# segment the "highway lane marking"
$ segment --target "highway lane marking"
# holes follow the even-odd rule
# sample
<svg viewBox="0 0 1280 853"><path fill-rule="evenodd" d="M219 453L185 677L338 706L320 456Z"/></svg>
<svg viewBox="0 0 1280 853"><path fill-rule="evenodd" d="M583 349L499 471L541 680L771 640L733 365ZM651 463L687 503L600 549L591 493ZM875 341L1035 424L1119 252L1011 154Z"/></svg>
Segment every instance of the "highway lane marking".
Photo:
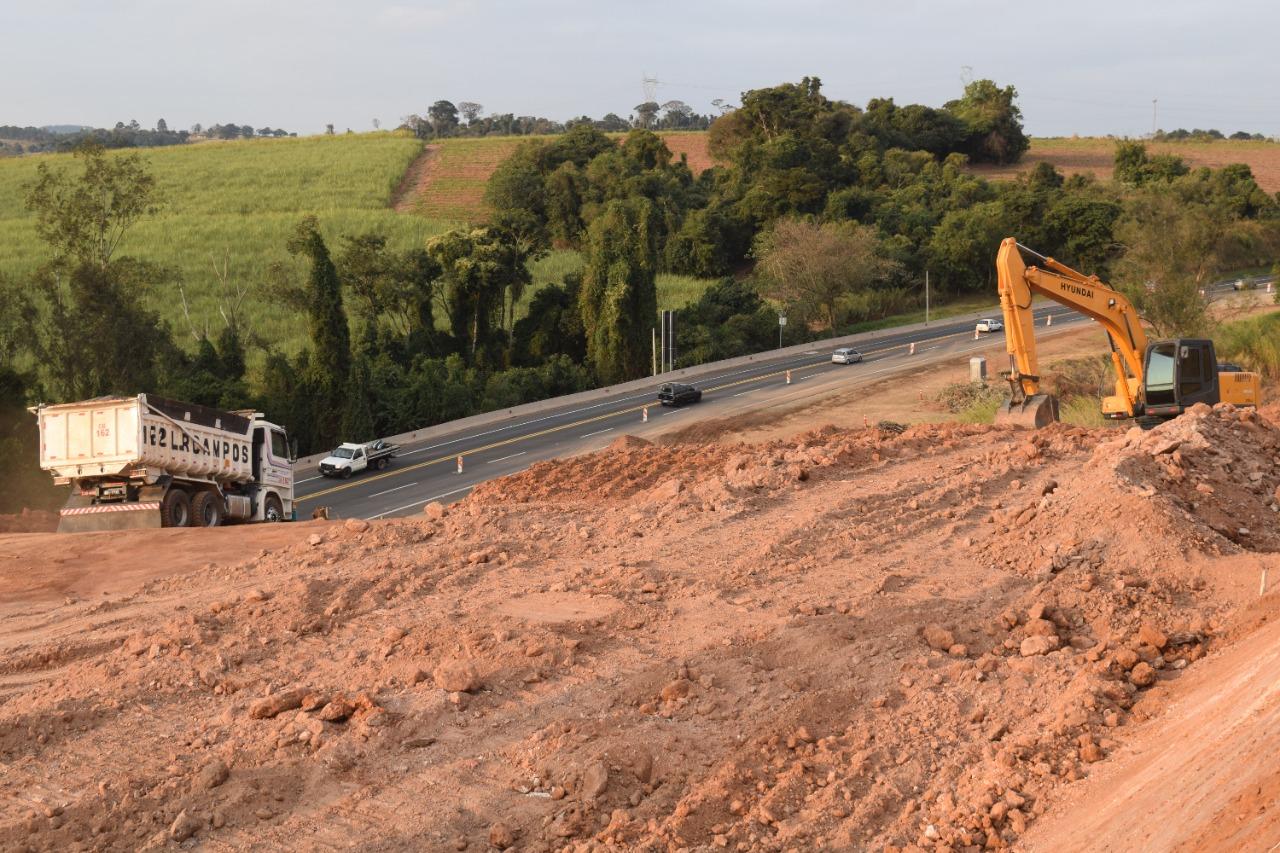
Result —
<svg viewBox="0 0 1280 853"><path fill-rule="evenodd" d="M609 432L613 431L613 427L603 429L580 436L580 438L585 438Z"/></svg>
<svg viewBox="0 0 1280 853"><path fill-rule="evenodd" d="M555 413L538 418L527 420L522 420L483 432L465 435L443 442L402 452L399 456L406 456L450 445L462 441L491 435L519 427L578 414L621 402L644 399L652 399L652 392L612 398L589 406ZM751 372L752 368L748 367L743 369L709 377L714 382ZM791 369L801 369L808 365L801 365ZM660 378L654 375L654 381ZM766 363L763 361L754 366Z"/></svg>
<svg viewBox="0 0 1280 853"><path fill-rule="evenodd" d="M631 413L637 413L648 404L608 412L588 418L505 439L466 451L466 454L475 454L607 419ZM295 498L295 503L299 503L388 477L395 476L425 467L455 461L455 455L448 455L420 462L408 467L375 475L357 482L347 483ZM827 358L823 360L786 368L707 388L706 393L721 391L746 384L784 376L787 370L796 371L822 367L831 368L831 363ZM968 336L971 332L964 331L931 339L940 341ZM871 353L903 349L906 345L900 343L866 352ZM989 338L977 347L962 348L961 353L994 345ZM876 375L885 371L873 371L869 375ZM676 410L667 414L676 414L683 410Z"/></svg>
<svg viewBox="0 0 1280 853"><path fill-rule="evenodd" d="M316 480L322 479L322 476L317 476L299 480L295 481L295 485Z"/></svg>
<svg viewBox="0 0 1280 853"><path fill-rule="evenodd" d="M520 451L520 452L501 457L501 458L491 460L487 460L486 464L491 464L504 461L524 455L528 452L526 451Z"/></svg>
<svg viewBox="0 0 1280 853"><path fill-rule="evenodd" d="M416 482L396 487L373 494L369 496L370 498L379 496L413 486L418 485Z"/></svg>
<svg viewBox="0 0 1280 853"><path fill-rule="evenodd" d="M386 511L380 514L368 517L366 520L373 520L381 518L387 515L417 506L462 492L473 489L475 485L471 485L427 498L416 502L392 509Z"/></svg>
<svg viewBox="0 0 1280 853"><path fill-rule="evenodd" d="M585 407L555 413L538 418L527 420L522 420L483 432L465 435L435 444L409 450L399 453L402 457L450 445L466 440L484 437L519 427L586 412L620 402L649 398L652 394L644 393L613 398ZM754 366L709 377L710 381L720 381L751 372L753 368L767 362L766 358ZM909 345L910 341L903 341L876 348L875 347L863 350L864 354L882 352ZM967 330L949 335L934 337L925 337L924 341L935 341L967 334ZM803 355L814 355L821 354L820 350L803 351L792 358L797 358ZM798 370L815 366L812 364L801 364L789 369ZM781 373L777 372L749 378L769 378ZM1053 312L1058 306L1049 306L1041 315ZM299 483L314 481L322 477L314 477L295 482ZM780 365L791 359L784 359L778 362ZM1076 313L1067 309L1063 309L1064 313ZM635 410L629 409L618 412L623 413ZM944 324L949 321L943 320L939 324ZM915 333L903 333L910 336ZM660 377L654 376L655 381ZM708 390L719 390L715 388Z"/></svg>

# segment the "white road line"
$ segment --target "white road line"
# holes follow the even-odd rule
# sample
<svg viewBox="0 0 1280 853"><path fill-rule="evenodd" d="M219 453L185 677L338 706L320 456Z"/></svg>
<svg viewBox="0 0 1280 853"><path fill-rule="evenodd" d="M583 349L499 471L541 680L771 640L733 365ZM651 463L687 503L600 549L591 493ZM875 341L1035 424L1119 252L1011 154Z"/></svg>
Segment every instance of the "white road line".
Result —
<svg viewBox="0 0 1280 853"><path fill-rule="evenodd" d="M408 456L475 438L479 438L538 423L579 414L619 403L652 398L651 392L611 398L583 408L553 413L536 419L518 420L497 428L478 433L470 433L439 443L400 452L398 456ZM756 371L763 367L770 369L784 369L783 364L797 357L788 357L771 363L767 358L738 370L706 377L700 381L705 384L717 384L729 379ZM890 344L871 351L878 352L905 346L908 342ZM929 340L938 340L961 335L966 332L958 332L953 334ZM1037 316L1041 317L1055 310L1050 306ZM313 477L295 483L308 482L323 478ZM939 325L956 321L948 320L939 320ZM807 352L803 355L818 354L822 351ZM869 346L876 346L879 341L870 341ZM1061 312L1068 315L1075 312ZM652 377L658 383L659 377Z"/></svg>
<svg viewBox="0 0 1280 853"><path fill-rule="evenodd" d="M366 520L373 520L381 518L387 515L427 503L434 500L449 496L472 489L474 485L453 490L448 492L433 496L416 502L392 509L386 511L380 514L368 517Z"/></svg>
<svg viewBox="0 0 1280 853"><path fill-rule="evenodd" d="M375 497L397 491L406 488L417 485L417 482L415 482L393 488L370 495L369 497Z"/></svg>
<svg viewBox="0 0 1280 853"><path fill-rule="evenodd" d="M585 438L609 432L613 431L614 428L608 428L593 432L580 436L580 438Z"/></svg>
<svg viewBox="0 0 1280 853"><path fill-rule="evenodd" d="M744 391L731 395L733 397L737 397L742 396L749 393L753 393L755 391L761 389L752 389Z"/></svg>
<svg viewBox="0 0 1280 853"><path fill-rule="evenodd" d="M689 410L681 408L678 408L668 412L662 413L661 412L661 416L667 416L676 415L687 412Z"/></svg>
<svg viewBox="0 0 1280 853"><path fill-rule="evenodd" d="M528 452L526 450L496 459L486 461L486 464L491 464L504 461L524 455Z"/></svg>
<svg viewBox="0 0 1280 853"><path fill-rule="evenodd" d="M320 476L315 476L317 477L312 477L300 480L295 480L295 485L321 479L323 478Z"/></svg>

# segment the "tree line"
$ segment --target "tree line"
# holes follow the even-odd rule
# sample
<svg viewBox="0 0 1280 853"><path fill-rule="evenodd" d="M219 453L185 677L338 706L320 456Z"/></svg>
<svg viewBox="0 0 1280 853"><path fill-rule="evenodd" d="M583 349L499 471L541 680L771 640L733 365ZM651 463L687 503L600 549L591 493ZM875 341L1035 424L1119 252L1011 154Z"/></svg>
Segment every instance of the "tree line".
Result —
<svg viewBox="0 0 1280 853"><path fill-rule="evenodd" d="M113 128L92 128L82 127L68 130L31 127L0 126L0 156L38 153L69 152L87 143L110 149L160 147L185 144L193 140L296 136L297 134L269 126L256 129L251 125L223 124L203 125L197 122L189 129L170 129L165 119L160 118L153 129L144 128L135 119L128 122L117 122Z"/></svg>
<svg viewBox="0 0 1280 853"><path fill-rule="evenodd" d="M483 115L484 106L476 102L439 100L431 105L424 115L414 113L402 118L400 129L411 132L419 139L435 139L452 137L525 136L561 134L577 126L590 127L606 133L624 132L636 128L655 130L706 130L715 117L697 113L683 101L671 100L664 103L645 102L635 106L627 119L611 112L599 120L584 115L561 122L541 117L519 116L510 113Z"/></svg>

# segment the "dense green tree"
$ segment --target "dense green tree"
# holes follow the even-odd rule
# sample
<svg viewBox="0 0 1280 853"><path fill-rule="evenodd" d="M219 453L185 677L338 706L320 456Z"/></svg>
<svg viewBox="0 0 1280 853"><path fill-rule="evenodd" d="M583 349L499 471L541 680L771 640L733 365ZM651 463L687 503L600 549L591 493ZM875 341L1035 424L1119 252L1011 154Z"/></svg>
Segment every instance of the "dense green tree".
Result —
<svg viewBox="0 0 1280 853"><path fill-rule="evenodd" d="M949 102L943 107L964 125L967 134L962 150L975 162L989 162L1004 164L1016 162L1030 146L1030 141L1023 131L1021 111L1015 102L1017 92L1013 86L999 87L992 81L984 79L969 83L960 99Z"/></svg>
<svg viewBox="0 0 1280 853"><path fill-rule="evenodd" d="M590 227L579 303L587 342L588 360L602 383L611 384L648 374L651 360L650 332L657 320L656 273L658 242L658 220L653 204L645 197L626 201L611 201Z"/></svg>
<svg viewBox="0 0 1280 853"><path fill-rule="evenodd" d="M528 257L509 233L497 229L477 228L453 231L432 239L427 246L428 255L440 266L444 287L441 294L453 333L460 340L466 341L469 355L474 364L480 349L493 341L494 331L501 328L509 302L512 313L530 279L527 263Z"/></svg>
<svg viewBox="0 0 1280 853"><path fill-rule="evenodd" d="M525 317L515 323L512 338L512 363L523 366L535 366L546 362L554 356L563 355L576 363L585 363L587 352L585 335L578 303L581 286L581 275L573 274L566 277L564 285L545 285L534 294Z"/></svg>
<svg viewBox="0 0 1280 853"><path fill-rule="evenodd" d="M452 102L445 100L438 100L429 108L428 113L436 136L449 136L458 126L458 109Z"/></svg>
<svg viewBox="0 0 1280 853"><path fill-rule="evenodd" d="M647 101L638 105L633 108L636 115L635 126L639 128L649 129L655 127L657 116L661 109L657 102Z"/></svg>
<svg viewBox="0 0 1280 853"><path fill-rule="evenodd" d="M315 400L315 424L316 440L322 444L331 444L339 439L342 414L344 410L352 356L349 326L343 303L342 287L316 218L309 215L299 223L287 246L291 255L304 257L309 262L308 281L305 290L305 306L308 319L311 347L309 371L304 380Z"/></svg>
<svg viewBox="0 0 1280 853"><path fill-rule="evenodd" d="M108 265L128 230L143 216L155 211L155 180L137 154L108 158L102 146L87 142L73 154L83 167L78 179L63 171L55 171L46 163L38 164L36 181L28 188L27 207L35 213L37 234L49 245L55 263L65 267L85 265L100 269Z"/></svg>
<svg viewBox="0 0 1280 853"><path fill-rule="evenodd" d="M834 332L840 322L839 307L844 297L884 285L892 279L895 263L884 257L875 229L855 223L820 223L800 218L783 218L758 236L752 253L757 259L757 274L763 293L802 323L819 323Z"/></svg>
<svg viewBox="0 0 1280 853"><path fill-rule="evenodd" d="M1116 181L1134 187L1140 187L1153 182L1169 183L1188 173L1189 169L1181 158L1170 154L1157 155L1153 157L1148 155L1146 146L1143 142L1128 140L1119 140L1116 144L1113 176Z"/></svg>

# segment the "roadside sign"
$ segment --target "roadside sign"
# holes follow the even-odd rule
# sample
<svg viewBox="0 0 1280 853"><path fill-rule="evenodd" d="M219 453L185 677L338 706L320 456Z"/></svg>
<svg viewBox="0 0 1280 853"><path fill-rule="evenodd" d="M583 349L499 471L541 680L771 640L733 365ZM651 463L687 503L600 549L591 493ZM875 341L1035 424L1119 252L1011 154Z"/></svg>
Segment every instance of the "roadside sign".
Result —
<svg viewBox="0 0 1280 853"><path fill-rule="evenodd" d="M784 316L779 316L779 326L783 326L787 325L787 318Z"/></svg>

